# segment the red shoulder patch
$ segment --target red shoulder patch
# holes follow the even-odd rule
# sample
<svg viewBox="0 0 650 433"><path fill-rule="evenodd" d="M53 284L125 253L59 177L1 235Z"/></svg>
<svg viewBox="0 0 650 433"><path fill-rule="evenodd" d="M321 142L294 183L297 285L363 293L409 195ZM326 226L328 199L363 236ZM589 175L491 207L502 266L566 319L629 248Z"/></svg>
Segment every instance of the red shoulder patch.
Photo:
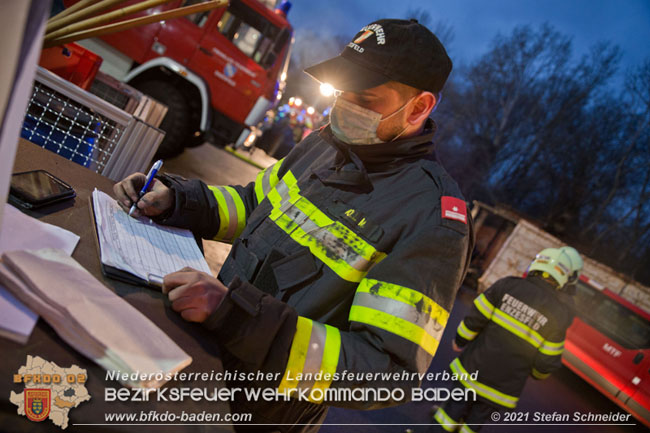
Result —
<svg viewBox="0 0 650 433"><path fill-rule="evenodd" d="M460 221L467 224L467 210L466 203L462 200L458 198L450 196L441 196L441 202L442 218L455 220Z"/></svg>

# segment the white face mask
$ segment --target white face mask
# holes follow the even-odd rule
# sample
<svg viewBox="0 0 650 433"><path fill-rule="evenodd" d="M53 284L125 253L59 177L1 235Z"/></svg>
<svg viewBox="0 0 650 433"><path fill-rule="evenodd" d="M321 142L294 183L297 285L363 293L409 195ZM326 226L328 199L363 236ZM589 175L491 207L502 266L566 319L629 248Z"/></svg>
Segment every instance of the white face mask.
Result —
<svg viewBox="0 0 650 433"><path fill-rule="evenodd" d="M339 97L336 101L330 113L330 118L331 128L334 135L339 140L349 144L359 145L376 144L384 142L377 137L377 129L380 121L388 119L402 111L414 98L409 99L404 105L393 113L382 119L382 115L376 112L357 105ZM397 139L406 129L408 125L393 139Z"/></svg>

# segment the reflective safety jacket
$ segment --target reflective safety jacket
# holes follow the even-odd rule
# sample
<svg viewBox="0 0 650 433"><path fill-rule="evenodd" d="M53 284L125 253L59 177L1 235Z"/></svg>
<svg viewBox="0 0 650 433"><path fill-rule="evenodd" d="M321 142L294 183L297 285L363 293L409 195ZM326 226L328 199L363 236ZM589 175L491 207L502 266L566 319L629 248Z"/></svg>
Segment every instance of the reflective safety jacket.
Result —
<svg viewBox="0 0 650 433"><path fill-rule="evenodd" d="M285 158L259 173L256 180L246 186L211 186L177 177L161 177L164 182L175 190L176 208L161 222L188 228L203 238L233 242L233 246L218 278L230 288L227 297L204 325L216 332L228 370L278 372L277 379L269 384L284 393L308 392L308 402L295 397L286 402L235 402L232 406L254 413L254 421L275 424L318 422L325 416L325 405L371 409L409 401L411 388L421 383L414 373L425 373L435 354L458 289L464 277L472 248L471 222L458 187L432 155L433 122L429 121L423 135L378 145L350 146L338 142L327 128L310 134ZM325 392L332 388L403 388L406 395L385 401L325 398Z"/></svg>
<svg viewBox="0 0 650 433"><path fill-rule="evenodd" d="M475 299L471 311L461 322L457 329L456 342L459 347L465 347L462 353L450 365L452 372L459 374L478 372L477 381L469 377L459 381L466 387L474 389L479 396L494 404L510 408L515 408L528 375L538 379L544 379L560 366L566 331L573 321L572 299L539 277L518 278L509 277L500 280Z"/></svg>

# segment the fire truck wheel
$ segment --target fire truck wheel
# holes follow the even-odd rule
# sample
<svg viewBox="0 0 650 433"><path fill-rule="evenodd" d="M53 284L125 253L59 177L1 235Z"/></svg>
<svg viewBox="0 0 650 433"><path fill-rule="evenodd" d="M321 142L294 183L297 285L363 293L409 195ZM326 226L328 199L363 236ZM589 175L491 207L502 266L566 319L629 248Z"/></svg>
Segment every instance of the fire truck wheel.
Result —
<svg viewBox="0 0 650 433"><path fill-rule="evenodd" d="M190 122L189 105L185 97L181 91L171 83L155 80L137 83L134 87L164 104L168 107L168 111L161 124L160 128L166 132L165 137L159 147L154 159L169 158L178 155L183 152L185 146L185 142L191 138L189 130Z"/></svg>

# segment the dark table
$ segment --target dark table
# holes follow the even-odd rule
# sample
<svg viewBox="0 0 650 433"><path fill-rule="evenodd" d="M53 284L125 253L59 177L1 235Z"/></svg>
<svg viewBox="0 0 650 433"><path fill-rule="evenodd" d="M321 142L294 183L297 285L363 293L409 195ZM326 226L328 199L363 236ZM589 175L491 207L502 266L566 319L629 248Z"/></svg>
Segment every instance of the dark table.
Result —
<svg viewBox="0 0 650 433"><path fill-rule="evenodd" d="M20 139L14 166L14 172L44 169L71 185L78 193L74 200L49 206L29 214L41 220L64 228L80 236L80 240L72 256L98 279L150 319L194 359L191 364L183 372L223 372L223 367L214 337L199 325L186 322L176 313L169 308L169 302L163 294L150 289L113 280L102 275L89 207L89 198L95 188L112 195L113 181L27 141ZM70 410L67 431L76 432L99 431L116 431L163 432L234 431L230 425L201 425L147 426L139 424L131 425L106 425L105 413L137 413L155 411L162 414L166 411L180 415L181 411L198 413L205 411L212 414L219 413L222 417L229 413L228 402L215 402L186 400L182 402L105 402L104 388L121 388L119 382L106 380L106 371L73 349L61 339L43 319L39 320L26 345L22 345L0 337L0 431L62 431L49 420L37 423L17 414L17 407L9 401L10 390L20 393L24 388L24 384L13 384L13 376L26 361L27 355L39 356L64 368L75 364L87 371L88 379L85 385L92 399ZM226 387L223 381L199 381L169 382L164 387L219 388ZM104 424L100 425L78 425L74 424Z"/></svg>

